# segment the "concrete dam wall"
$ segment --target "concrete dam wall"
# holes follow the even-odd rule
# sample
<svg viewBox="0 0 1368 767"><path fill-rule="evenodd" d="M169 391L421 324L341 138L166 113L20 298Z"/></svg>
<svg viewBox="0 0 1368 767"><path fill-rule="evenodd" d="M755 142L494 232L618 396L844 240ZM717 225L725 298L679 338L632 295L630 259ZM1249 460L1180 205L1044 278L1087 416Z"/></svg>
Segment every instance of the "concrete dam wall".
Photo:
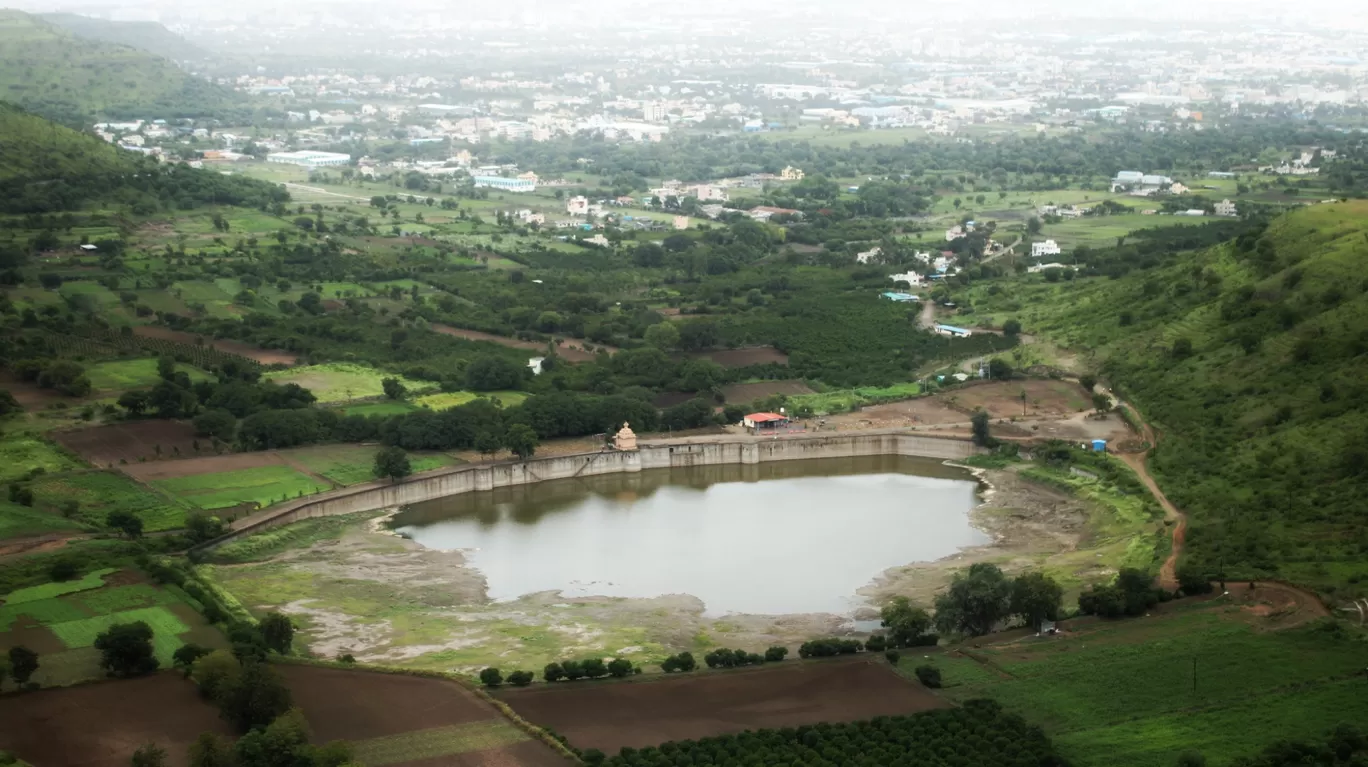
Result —
<svg viewBox="0 0 1368 767"><path fill-rule="evenodd" d="M251 533L313 517L349 514L407 505L451 495L532 484L544 481L667 468L720 465L752 465L777 461L889 455L960 459L984 452L967 440L907 434L794 435L782 439L646 445L635 451L606 451L440 469L393 483L381 481L287 502L234 522L230 533L195 548L201 552Z"/></svg>

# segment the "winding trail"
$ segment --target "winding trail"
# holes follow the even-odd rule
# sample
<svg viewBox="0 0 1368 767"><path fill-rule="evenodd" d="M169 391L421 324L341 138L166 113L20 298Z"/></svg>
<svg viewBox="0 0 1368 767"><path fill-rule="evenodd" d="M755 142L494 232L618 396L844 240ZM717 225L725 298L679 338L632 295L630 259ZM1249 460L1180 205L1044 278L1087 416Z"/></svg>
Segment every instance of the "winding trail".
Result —
<svg viewBox="0 0 1368 767"><path fill-rule="evenodd" d="M1168 499L1147 469L1147 461L1157 442L1156 434L1150 424L1141 416L1136 408L1120 400L1110 390L1103 390L1112 399L1117 407L1127 407L1141 425L1141 437L1146 445L1141 453L1115 453L1119 458L1133 470L1164 511L1166 520L1172 523L1172 540L1170 553L1160 568L1158 578L1160 587L1170 591L1179 588L1176 573L1177 563L1183 552L1187 526L1187 516Z"/></svg>

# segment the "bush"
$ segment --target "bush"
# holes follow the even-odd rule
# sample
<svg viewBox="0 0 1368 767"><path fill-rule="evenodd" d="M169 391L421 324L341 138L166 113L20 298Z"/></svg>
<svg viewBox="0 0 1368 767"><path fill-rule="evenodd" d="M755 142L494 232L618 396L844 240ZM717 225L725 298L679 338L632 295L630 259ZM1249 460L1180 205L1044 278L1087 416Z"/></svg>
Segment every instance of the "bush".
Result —
<svg viewBox="0 0 1368 767"><path fill-rule="evenodd" d="M846 654L854 654L860 652L863 646L860 642L855 640L839 639L830 639L812 640L803 644L798 651L801 658L824 657L829 657Z"/></svg>
<svg viewBox="0 0 1368 767"><path fill-rule="evenodd" d="M564 676L568 681L575 681L585 677L586 673L581 663L578 661L565 661L562 665Z"/></svg>
<svg viewBox="0 0 1368 767"><path fill-rule="evenodd" d="M510 673L507 680L510 685L521 687L529 685L534 680L534 673L527 671L520 670Z"/></svg>
<svg viewBox="0 0 1368 767"><path fill-rule="evenodd" d="M660 664L662 669L665 673L672 673L676 671L683 672L689 672L695 670L697 666L696 660L692 654L688 652L682 652L678 654L670 656Z"/></svg>
<svg viewBox="0 0 1368 767"><path fill-rule="evenodd" d="M49 569L49 575L52 581L63 582L74 579L78 573L77 568L73 562L65 559L59 559L53 563Z"/></svg>
<svg viewBox="0 0 1368 767"><path fill-rule="evenodd" d="M484 668L479 674L479 678L482 684L488 687L496 687L502 684L503 678L499 668Z"/></svg>
<svg viewBox="0 0 1368 767"><path fill-rule="evenodd" d="M786 657L788 653L788 648L780 646L772 646L765 651L764 660L768 662L776 662L783 661Z"/></svg>
<svg viewBox="0 0 1368 767"><path fill-rule="evenodd" d="M543 672L543 678L548 682L553 683L565 678L566 674L561 664L553 662L545 666Z"/></svg>
<svg viewBox="0 0 1368 767"><path fill-rule="evenodd" d="M937 667L929 665L923 665L915 668L915 673L920 682L928 688L937 689L942 687L941 673Z"/></svg>
<svg viewBox="0 0 1368 767"><path fill-rule="evenodd" d="M889 663L896 666L900 659L900 653L896 650L890 649L885 651L884 656Z"/></svg>
<svg viewBox="0 0 1368 767"><path fill-rule="evenodd" d="M581 665L584 675L592 679L599 678L608 675L609 671L604 661L599 658L592 658L583 661Z"/></svg>
<svg viewBox="0 0 1368 767"><path fill-rule="evenodd" d="M633 664L628 660L621 658L615 658L607 664L607 670L608 674L616 678L622 678L630 675L633 671Z"/></svg>
<svg viewBox="0 0 1368 767"><path fill-rule="evenodd" d="M872 635L865 643L865 649L870 652L883 652L887 647L886 637L880 635Z"/></svg>

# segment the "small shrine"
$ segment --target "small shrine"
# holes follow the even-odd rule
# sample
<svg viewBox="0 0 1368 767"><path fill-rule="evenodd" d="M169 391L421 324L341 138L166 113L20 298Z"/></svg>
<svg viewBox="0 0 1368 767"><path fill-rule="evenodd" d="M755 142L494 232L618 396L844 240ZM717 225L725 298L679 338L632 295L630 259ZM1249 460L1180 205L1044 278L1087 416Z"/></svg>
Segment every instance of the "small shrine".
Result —
<svg viewBox="0 0 1368 767"><path fill-rule="evenodd" d="M638 448L636 435L630 428L629 423L625 422L623 426L616 434L614 438L614 447L618 450L635 450Z"/></svg>

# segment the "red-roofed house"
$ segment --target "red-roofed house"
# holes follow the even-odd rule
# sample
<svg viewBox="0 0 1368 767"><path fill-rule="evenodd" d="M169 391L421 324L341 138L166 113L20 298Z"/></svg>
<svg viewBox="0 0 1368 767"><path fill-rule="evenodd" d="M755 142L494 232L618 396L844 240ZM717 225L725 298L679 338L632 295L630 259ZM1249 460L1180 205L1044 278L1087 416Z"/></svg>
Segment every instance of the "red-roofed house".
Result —
<svg viewBox="0 0 1368 767"><path fill-rule="evenodd" d="M786 416L779 414L767 412L758 412L744 416L742 423L744 427L757 431L776 428L787 425L789 420Z"/></svg>

